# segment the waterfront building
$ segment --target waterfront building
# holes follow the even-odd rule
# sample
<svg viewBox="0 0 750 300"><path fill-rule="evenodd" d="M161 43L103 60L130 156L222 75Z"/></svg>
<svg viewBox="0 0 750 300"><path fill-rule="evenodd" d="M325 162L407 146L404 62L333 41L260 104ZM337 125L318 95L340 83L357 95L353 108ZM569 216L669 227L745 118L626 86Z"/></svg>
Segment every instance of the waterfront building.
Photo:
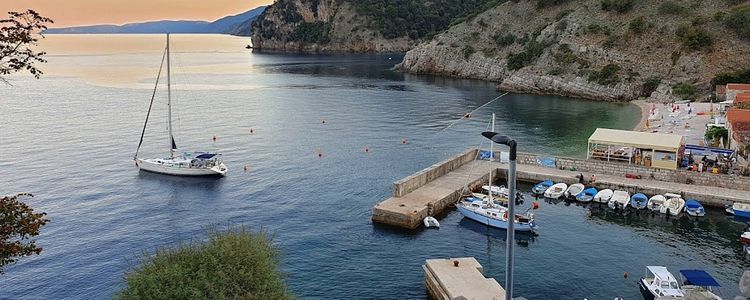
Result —
<svg viewBox="0 0 750 300"><path fill-rule="evenodd" d="M729 110L727 114L727 126L729 138L729 148L735 150L740 155L746 159L748 152L745 148L750 140L750 110L734 108Z"/></svg>
<svg viewBox="0 0 750 300"><path fill-rule="evenodd" d="M597 128L588 141L587 159L600 159L610 161L617 161L657 168L670 169L677 169L684 153L685 147L685 139L682 135L643 132L620 130L601 128Z"/></svg>

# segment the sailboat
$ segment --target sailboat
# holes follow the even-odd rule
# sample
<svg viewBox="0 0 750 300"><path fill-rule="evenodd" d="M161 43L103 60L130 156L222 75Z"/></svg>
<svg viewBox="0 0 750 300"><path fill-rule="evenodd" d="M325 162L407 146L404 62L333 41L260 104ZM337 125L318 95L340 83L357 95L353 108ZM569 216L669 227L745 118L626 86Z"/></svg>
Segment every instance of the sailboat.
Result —
<svg viewBox="0 0 750 300"><path fill-rule="evenodd" d="M508 229L509 219L514 222L514 231L534 231L535 227L534 218L533 214L527 211L525 214L517 214L513 217L509 217L508 209L498 204L493 201L493 193L489 192L486 198L482 199L472 196L459 201L456 205L459 211L464 217L489 226L502 229ZM493 152L492 144L490 144L490 162L491 164ZM492 119L492 131L494 131L494 126L495 116L493 112ZM489 182L492 183L492 168L489 173Z"/></svg>
<svg viewBox="0 0 750 300"><path fill-rule="evenodd" d="M170 36L167 34L165 50L156 80L155 87L151 99L148 111L138 146L134 158L136 164L140 170L164 174L182 176L223 176L227 173L227 168L222 161L221 154L209 152L183 152L177 155L178 149L173 135L172 114L171 69L170 50ZM142 158L138 157L138 153L142 144L151 111L161 75L162 69L164 65L166 57L167 88L168 100L167 104L168 112L168 134L169 156L165 158Z"/></svg>

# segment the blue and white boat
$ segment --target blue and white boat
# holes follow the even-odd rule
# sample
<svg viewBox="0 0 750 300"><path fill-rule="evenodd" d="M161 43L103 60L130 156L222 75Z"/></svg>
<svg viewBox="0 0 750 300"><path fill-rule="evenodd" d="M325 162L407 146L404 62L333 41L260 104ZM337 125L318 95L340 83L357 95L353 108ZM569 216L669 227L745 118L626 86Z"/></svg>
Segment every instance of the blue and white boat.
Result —
<svg viewBox="0 0 750 300"><path fill-rule="evenodd" d="M639 280L639 284L640 290L645 300L653 300L657 298L683 298L684 296L683 290L680 287L678 282L674 276L668 271L666 267L660 266L647 266L646 275Z"/></svg>
<svg viewBox="0 0 750 300"><path fill-rule="evenodd" d="M589 202L593 200L594 196L598 193L598 189L591 187L593 188L588 188L586 189L576 197L576 200L582 202Z"/></svg>
<svg viewBox="0 0 750 300"><path fill-rule="evenodd" d="M683 280L682 290L686 298L719 300L723 299L715 293L719 292L711 289L715 287L720 287L720 284L709 274L706 271L697 269L691 269L687 270L681 270L679 271Z"/></svg>
<svg viewBox="0 0 750 300"><path fill-rule="evenodd" d="M701 203L696 200L692 199L688 199L685 203L685 210L688 215L701 217L705 215L705 210Z"/></svg>
<svg viewBox="0 0 750 300"><path fill-rule="evenodd" d="M554 182L553 182L549 180L545 180L545 181L540 182L533 187L532 189L532 193L536 195L543 195L550 187L554 185Z"/></svg>
<svg viewBox="0 0 750 300"><path fill-rule="evenodd" d="M648 198L645 194L641 193L637 193L633 195L632 195L630 200L631 202L630 203L632 207L638 209L645 209L648 203Z"/></svg>
<svg viewBox="0 0 750 300"><path fill-rule="evenodd" d="M459 202L456 206L463 216L480 223L493 227L501 229L508 229L508 213L507 208L493 204L487 201L479 200L473 197L469 197ZM527 213L525 214L516 214L514 220L514 231L533 231L535 227L533 213Z"/></svg>
<svg viewBox="0 0 750 300"><path fill-rule="evenodd" d="M727 208L727 212L736 216L747 218L750 218L750 204L735 202L731 207Z"/></svg>

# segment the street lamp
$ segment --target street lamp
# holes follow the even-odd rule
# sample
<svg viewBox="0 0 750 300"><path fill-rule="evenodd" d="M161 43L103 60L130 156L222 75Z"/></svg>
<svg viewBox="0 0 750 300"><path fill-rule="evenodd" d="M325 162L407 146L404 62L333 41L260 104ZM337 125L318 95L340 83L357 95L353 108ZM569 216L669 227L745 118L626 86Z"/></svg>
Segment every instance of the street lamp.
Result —
<svg viewBox="0 0 750 300"><path fill-rule="evenodd" d="M507 136L501 135L495 132L483 132L482 135L495 143L510 146L509 158L508 181L509 192L508 211L508 223L506 247L507 248L506 259L506 278L505 282L506 296L506 300L512 300L513 286L513 260L514 254L513 250L514 244L514 234L516 190L516 167L517 145L514 140Z"/></svg>

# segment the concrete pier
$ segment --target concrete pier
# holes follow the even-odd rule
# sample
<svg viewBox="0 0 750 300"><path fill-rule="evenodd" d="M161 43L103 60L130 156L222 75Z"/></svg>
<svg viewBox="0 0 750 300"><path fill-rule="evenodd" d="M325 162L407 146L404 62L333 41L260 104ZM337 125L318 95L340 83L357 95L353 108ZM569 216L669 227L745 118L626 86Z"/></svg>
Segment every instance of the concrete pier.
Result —
<svg viewBox="0 0 750 300"><path fill-rule="evenodd" d="M472 190L488 183L488 172L493 169L493 178L506 178L508 165L497 162L490 163L482 160L474 160L477 154L477 149L471 149L394 183L393 196L378 204L373 209L372 221L407 228L417 228L422 224L422 220L430 213L438 215L460 198L465 186ZM585 170L586 165L608 166L610 170L599 168L594 174L597 182L585 184L600 189L606 188L626 190L632 194L639 192L649 195L669 193L682 193L685 199L697 199L706 206L722 207L733 202L741 202L750 203L750 194L743 182L749 178L741 177L733 178L715 174L695 174L696 182L701 178L708 176L713 182L702 185L652 179L631 179L624 176L624 171L634 170L644 172L652 172L642 176L670 178L663 170L636 168L626 165L595 161L588 161L564 158L557 161L564 164L568 169L551 168L529 163L534 155L528 154L519 154L519 163L517 167L518 181L536 182L548 180L570 184L578 182L577 176L582 173L587 180L592 173ZM684 175L682 171L674 171L675 177L693 176L693 174ZM570 164L580 166L577 171L571 171ZM738 188L727 188L735 180ZM724 184L711 184L721 179Z"/></svg>
<svg viewBox="0 0 750 300"><path fill-rule="evenodd" d="M505 291L501 285L494 279L484 277L482 266L472 257L466 258L438 259L428 259L423 266L425 273L425 285L432 299L441 300L466 299L495 299L500 300L505 298Z"/></svg>

